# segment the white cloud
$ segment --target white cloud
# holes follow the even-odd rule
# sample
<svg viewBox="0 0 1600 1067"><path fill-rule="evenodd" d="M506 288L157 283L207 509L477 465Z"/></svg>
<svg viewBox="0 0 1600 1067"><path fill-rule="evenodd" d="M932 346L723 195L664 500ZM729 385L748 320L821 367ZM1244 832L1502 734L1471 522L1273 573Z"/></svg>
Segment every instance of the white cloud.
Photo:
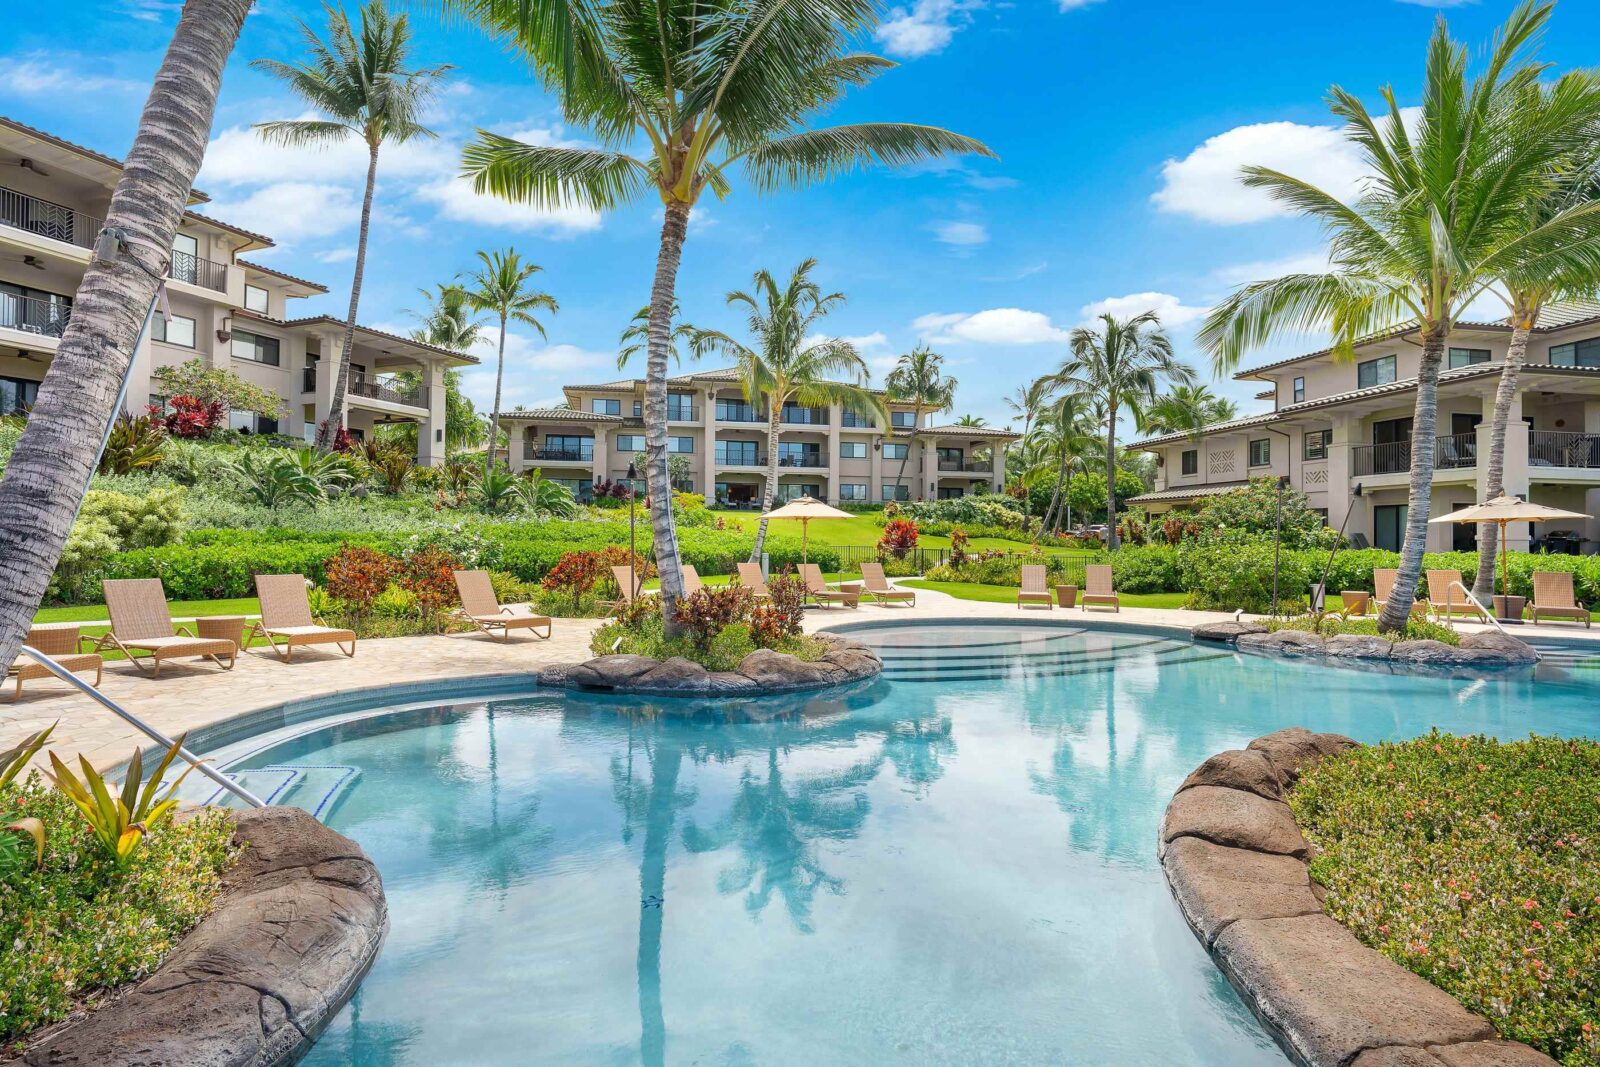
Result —
<svg viewBox="0 0 1600 1067"><path fill-rule="evenodd" d="M894 7L874 32L874 37L890 55L914 58L936 53L948 46L955 33L971 21L971 11L983 5L975 0L918 0L909 7Z"/></svg>
<svg viewBox="0 0 1600 1067"><path fill-rule="evenodd" d="M616 378L615 353L591 351L568 343L548 344L518 332L509 332L506 339L505 368L501 402L502 410L518 406L549 406L550 399L565 383ZM482 361L479 366L464 369L462 376L463 389L481 411L487 414L493 407L499 331L491 327L485 331L470 352Z"/></svg>
<svg viewBox="0 0 1600 1067"><path fill-rule="evenodd" d="M225 129L209 143L197 184L257 186L286 181L308 181L364 184L369 155L363 142L353 136L329 145L307 146L284 146L266 141L251 126L236 126ZM388 179L447 176L456 170L460 147L444 140L420 139L381 147L378 178L380 190ZM309 113L290 118L313 118Z"/></svg>
<svg viewBox="0 0 1600 1067"><path fill-rule="evenodd" d="M221 199L206 206L206 214L249 230L266 234L283 244L306 238L321 238L345 231L358 224L360 212L360 197L349 187L304 181L286 181L260 187L236 199Z"/></svg>
<svg viewBox="0 0 1600 1067"><path fill-rule="evenodd" d="M1093 5L1099 2L1099 0L1058 0L1058 8L1063 13L1088 7Z"/></svg>
<svg viewBox="0 0 1600 1067"><path fill-rule="evenodd" d="M417 195L436 204L442 216L449 219L513 230L541 232L554 237L569 236L598 229L602 223L599 213L589 208L573 206L545 207L510 202L474 192L470 179L462 177L452 177L418 187Z"/></svg>
<svg viewBox="0 0 1600 1067"><path fill-rule="evenodd" d="M1248 262L1221 267L1212 273L1212 278L1221 284L1232 286L1299 273L1322 273L1327 271L1329 262L1326 250L1315 249L1274 259Z"/></svg>
<svg viewBox="0 0 1600 1067"><path fill-rule="evenodd" d="M918 317L912 324L919 336L933 343L957 343L968 342L992 344L1021 345L1064 341L1069 332L1052 324L1048 316L1040 312L1014 308L993 308L974 313L934 313Z"/></svg>
<svg viewBox="0 0 1600 1067"><path fill-rule="evenodd" d="M1085 305L1080 311L1084 323L1089 324L1105 313L1119 319L1123 319L1149 311L1155 311L1159 316L1163 325L1169 328L1181 327L1202 317L1208 312L1209 308L1184 305L1177 296L1159 292L1143 292L1107 298Z"/></svg>
<svg viewBox="0 0 1600 1067"><path fill-rule="evenodd" d="M84 72L93 69L95 62L92 58L79 56L76 62L64 63L62 54L32 53L24 56L0 58L0 91L19 96L42 96L64 93L76 96L89 93L126 92L138 90L138 84L130 80Z"/></svg>
<svg viewBox="0 0 1600 1067"><path fill-rule="evenodd" d="M1161 210L1216 223L1248 223L1293 213L1271 200L1263 191L1246 188L1239 180L1243 165L1263 165L1307 181L1345 200L1355 197L1365 170L1357 151L1334 126L1309 126L1286 121L1240 126L1208 139L1182 159L1169 159L1162 165L1163 185L1151 198Z"/></svg>
<svg viewBox="0 0 1600 1067"><path fill-rule="evenodd" d="M356 255L356 249L352 247L342 247L318 252L314 257L318 262L326 264L334 264L353 261Z"/></svg>
<svg viewBox="0 0 1600 1067"><path fill-rule="evenodd" d="M963 221L946 221L933 224L932 228L938 240L943 243L958 246L972 246L986 243L989 239L988 231L983 224Z"/></svg>

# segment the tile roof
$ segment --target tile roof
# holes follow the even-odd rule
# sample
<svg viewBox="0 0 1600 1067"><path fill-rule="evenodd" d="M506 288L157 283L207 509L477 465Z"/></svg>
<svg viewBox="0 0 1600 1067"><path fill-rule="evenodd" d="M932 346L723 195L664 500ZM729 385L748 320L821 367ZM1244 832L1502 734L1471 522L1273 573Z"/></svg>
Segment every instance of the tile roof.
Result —
<svg viewBox="0 0 1600 1067"><path fill-rule="evenodd" d="M607 383L566 385L562 389L576 391L632 391L644 385L642 379L623 379Z"/></svg>
<svg viewBox="0 0 1600 1067"><path fill-rule="evenodd" d="M479 364L479 359L471 355L357 324L356 328L358 332L428 351L472 364ZM326 314L286 321L287 326L330 325L343 328L345 321Z"/></svg>
<svg viewBox="0 0 1600 1067"><path fill-rule="evenodd" d="M5 116L0 116L0 126L7 127L34 137L106 165L121 169L123 165L123 160L97 151ZM191 196L195 201L204 202L209 201L210 197L198 189L190 188Z"/></svg>
<svg viewBox="0 0 1600 1067"><path fill-rule="evenodd" d="M1245 428L1274 421L1280 417L1279 411L1261 414L1212 424L1193 432L1177 432L1131 442L1124 446L1124 450L1137 450L1184 440L1192 440L1210 434Z"/></svg>
<svg viewBox="0 0 1600 1067"><path fill-rule="evenodd" d="M1021 439L1021 434L1005 428L996 427L950 424L942 426L932 426L919 431L920 435L927 435L989 437L1011 440Z"/></svg>
<svg viewBox="0 0 1600 1067"><path fill-rule="evenodd" d="M236 261L238 265L310 288L324 294L328 293L329 289L322 284L282 272L276 269L240 259Z"/></svg>
<svg viewBox="0 0 1600 1067"><path fill-rule="evenodd" d="M275 247L275 242L269 237L193 211L185 211L185 218L190 220L212 225L249 239L265 248Z"/></svg>
<svg viewBox="0 0 1600 1067"><path fill-rule="evenodd" d="M1151 492L1126 499L1124 503L1146 503L1181 502L1225 493L1247 486L1247 481L1234 481L1225 483L1219 483Z"/></svg>
<svg viewBox="0 0 1600 1067"><path fill-rule="evenodd" d="M742 380L738 368L728 367L673 375L667 379L669 384L722 383L735 384ZM607 383L566 385L565 389L576 391L633 391L643 387L644 379L630 378ZM881 396L886 395L883 389L867 388L867 392Z"/></svg>
<svg viewBox="0 0 1600 1067"><path fill-rule="evenodd" d="M533 409L515 408L500 413L497 417L501 420L524 420L620 423L625 421L623 416L586 412L568 408L537 408Z"/></svg>

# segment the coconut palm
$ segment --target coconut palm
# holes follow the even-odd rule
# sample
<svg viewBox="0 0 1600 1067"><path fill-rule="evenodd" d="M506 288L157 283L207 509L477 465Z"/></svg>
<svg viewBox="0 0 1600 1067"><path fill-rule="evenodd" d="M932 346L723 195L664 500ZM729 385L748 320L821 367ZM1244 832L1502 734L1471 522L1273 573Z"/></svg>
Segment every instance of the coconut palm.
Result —
<svg viewBox="0 0 1600 1067"><path fill-rule="evenodd" d="M880 399L863 386L869 375L866 364L849 341L815 336L815 326L846 298L841 293L824 293L811 276L817 260L809 258L798 265L781 288L771 273L762 269L753 276L753 292L733 291L726 296L727 304L743 309L753 348L718 330L696 330L691 344L698 355L714 352L736 360L745 398L751 405L765 404L768 414L767 470L762 509L750 561L759 561L764 547L768 518L777 490L780 461L779 432L784 404L791 402L811 406L838 404L871 414L886 423L889 417ZM864 384L851 384L833 379L846 376Z"/></svg>
<svg viewBox="0 0 1600 1067"><path fill-rule="evenodd" d="M965 414L958 418L955 425L969 427L983 427L987 426L987 420L982 416L976 416L969 414Z"/></svg>
<svg viewBox="0 0 1600 1067"><path fill-rule="evenodd" d="M476 252L481 266L468 276L467 304L475 311L495 314L499 322L499 332L494 403L490 418L490 444L486 452L485 471L492 470L499 440L499 415L501 406L507 326L512 321L532 327L543 339L546 334L543 326L533 314L538 311L557 312L560 307L553 296L528 286L529 280L543 269L535 264L524 262L513 247L502 251Z"/></svg>
<svg viewBox="0 0 1600 1067"><path fill-rule="evenodd" d="M1182 432L1198 438L1202 429L1207 426L1237 418L1237 405L1230 399L1218 396L1206 384L1177 384L1156 399L1144 412L1140 428L1141 432L1158 435Z"/></svg>
<svg viewBox="0 0 1600 1067"><path fill-rule="evenodd" d="M168 263L158 250L170 249L205 151L223 70L251 5L250 0L188 0L158 70L106 215L104 232L117 240L90 260L76 292L72 312L24 430L0 480L0 649L7 663L15 657L52 576L116 412L121 387Z"/></svg>
<svg viewBox="0 0 1600 1067"><path fill-rule="evenodd" d="M1396 582L1378 622L1386 633L1403 630L1416 595L1425 547L1434 468L1437 384L1449 334L1463 309L1503 275L1556 277L1590 267L1599 255L1600 207L1592 202L1565 208L1530 227L1528 203L1548 186L1554 165L1581 148L1554 113L1518 114L1518 109L1545 69L1528 58L1550 14L1551 5L1523 3L1497 34L1480 74L1469 79L1467 49L1451 39L1441 18L1429 44L1421 117L1409 129L1392 94L1385 94L1389 114L1376 119L1357 98L1335 86L1328 101L1372 175L1353 205L1308 183L1267 168L1246 167L1243 182L1323 224L1330 241L1330 271L1320 274L1297 274L1243 285L1212 311L1199 334L1220 372L1234 368L1242 354L1282 333L1331 326L1335 358L1352 358L1358 339L1410 322L1421 340L1412 432L1407 525Z"/></svg>
<svg viewBox="0 0 1600 1067"><path fill-rule="evenodd" d="M636 355L647 351L649 336L649 321L650 307L642 307L633 317L628 327L623 330L619 338L620 344L617 361L618 371L623 370ZM674 301L671 314L672 327L670 332L669 353L675 366L681 363L680 345L688 346L697 328L680 320L678 302Z"/></svg>
<svg viewBox="0 0 1600 1067"><path fill-rule="evenodd" d="M481 337L482 325L474 316L465 289L457 284L438 284L434 291L420 290L428 305L422 313L412 312L422 323L410 333L414 339L439 347L466 353ZM447 369L443 374L446 400L445 451L447 466L451 450L477 445L484 437L485 423L461 388L459 370ZM402 377L421 385L421 374L412 372L401 372Z"/></svg>
<svg viewBox="0 0 1600 1067"><path fill-rule="evenodd" d="M1054 389L1053 383L1048 376L1037 378L1028 385L1017 389L1013 394L1005 398L1005 403L1023 422L1021 433L1024 440L1028 437L1033 423L1049 406Z"/></svg>
<svg viewBox="0 0 1600 1067"><path fill-rule="evenodd" d="M897 488L902 484L910 454L916 450L923 414L948 411L953 405L958 382L943 373L943 356L924 345L918 345L910 352L901 355L884 382L889 400L912 404L914 410L913 427L894 482ZM893 427L885 420L886 431L892 433Z"/></svg>
<svg viewBox="0 0 1600 1067"><path fill-rule="evenodd" d="M299 25L310 57L299 65L265 58L251 65L282 80L290 90L323 117L264 122L254 127L266 141L288 146L324 146L359 138L367 148L368 164L348 311L340 357L335 372L331 414L318 429L316 447L327 452L345 421L344 409L355 324L361 294L381 145L436 136L422 124L421 116L448 65L413 68L411 30L407 16L391 14L380 0L372 0L361 8L359 32L342 9L328 8L328 39L325 43L304 21Z"/></svg>
<svg viewBox="0 0 1600 1067"><path fill-rule="evenodd" d="M1195 372L1174 357L1171 344L1155 312L1149 311L1120 320L1110 314L1101 314L1099 327L1076 327L1068 339L1070 354L1053 377L1057 387L1104 406L1104 453L1107 476L1107 545L1117 548L1115 483L1117 419L1126 412L1137 425L1147 407L1155 402L1163 385L1181 386L1192 384Z"/></svg>
<svg viewBox="0 0 1600 1067"><path fill-rule="evenodd" d="M1054 476L1052 497L1041 520L1040 533L1070 526L1070 505L1065 492L1073 463L1084 465L1100 446L1093 430L1102 422L1096 415L1092 402L1080 394L1068 393L1057 397L1039 418L1034 431L1039 446L1035 462L1035 476Z"/></svg>
<svg viewBox="0 0 1600 1067"><path fill-rule="evenodd" d="M853 42L870 33L879 16L878 6L859 0L796 4L783 0L657 0L646 4L607 0L582 5L548 4L535 0L444 0L525 50L546 87L560 96L566 121L590 133L602 147L533 145L487 132L465 151L464 164L478 191L538 205L575 205L602 210L649 198L660 200L663 221L651 294L645 394L646 464L655 552L669 629L676 629L673 606L683 591L667 464L666 377L677 272L691 212L708 189L718 197L729 195L737 171L756 192L800 188L875 164L898 166L960 153L993 154L980 142L933 126L875 122L806 129L805 122L893 64L883 59L850 51ZM623 149L634 144L645 146L639 157Z"/></svg>

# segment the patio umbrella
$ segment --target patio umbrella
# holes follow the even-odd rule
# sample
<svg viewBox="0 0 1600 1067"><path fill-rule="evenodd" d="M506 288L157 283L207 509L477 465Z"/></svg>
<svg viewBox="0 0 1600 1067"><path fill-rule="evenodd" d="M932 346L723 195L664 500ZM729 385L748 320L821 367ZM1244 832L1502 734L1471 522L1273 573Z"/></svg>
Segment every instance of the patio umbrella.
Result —
<svg viewBox="0 0 1600 1067"><path fill-rule="evenodd" d="M851 518L851 514L835 508L816 498L800 496L768 514L767 519L799 519L802 523L802 555L803 563L807 558L807 538L809 520L816 519Z"/></svg>
<svg viewBox="0 0 1600 1067"><path fill-rule="evenodd" d="M1512 496L1502 495L1482 504L1472 505L1433 519L1429 523L1471 523L1494 522L1498 524L1499 552L1502 568L1502 583L1505 593L1509 594L1509 576L1505 545L1506 525L1511 522L1539 522L1560 519L1586 519L1590 516L1536 504Z"/></svg>

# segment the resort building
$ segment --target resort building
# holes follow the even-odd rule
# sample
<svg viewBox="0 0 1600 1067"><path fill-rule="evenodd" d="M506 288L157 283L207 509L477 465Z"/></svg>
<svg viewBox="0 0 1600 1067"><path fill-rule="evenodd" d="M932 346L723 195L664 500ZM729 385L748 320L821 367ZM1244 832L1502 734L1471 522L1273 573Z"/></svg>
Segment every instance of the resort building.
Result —
<svg viewBox="0 0 1600 1067"><path fill-rule="evenodd" d="M165 287L170 319L158 310L133 359L126 404L132 412L165 401L153 370L199 358L209 367L224 368L280 396L283 407L276 418L233 412L233 428L252 433L281 433L309 440L332 411L333 376L322 365L340 354L344 321L326 316L292 318L292 301L329 292L324 286L242 258L273 247L272 239L188 210L173 244ZM72 312L73 296L86 269L122 168L120 161L0 116L0 415L26 410L32 404ZM444 460L445 369L476 363L474 358L361 326L356 330L345 408L349 431L360 439L388 421L418 423L418 462L436 466ZM193 191L189 205L205 203L205 194Z"/></svg>
<svg viewBox="0 0 1600 1067"><path fill-rule="evenodd" d="M1129 501L1156 513L1195 506L1201 499L1261 477L1286 477L1323 512L1328 523L1373 546L1398 550L1406 527L1412 420L1420 346L1414 324L1360 343L1353 360L1336 360L1328 349L1240 371L1235 379L1264 383L1259 399L1273 402L1269 412L1209 426L1196 434L1175 433L1134 442L1127 447L1154 453L1158 464L1155 490ZM1504 477L1505 492L1542 504L1588 515L1600 514L1600 303L1580 302L1547 307L1532 335L1509 418ZM1432 517L1481 500L1494 398L1511 331L1503 322L1460 322L1450 338L1439 382ZM1539 528L1534 535L1547 550L1594 552L1600 539L1600 521ZM1430 527L1429 550L1474 549L1476 526L1440 524ZM1507 530L1513 548L1528 548L1530 531L1525 524Z"/></svg>
<svg viewBox="0 0 1600 1067"><path fill-rule="evenodd" d="M836 405L818 409L788 403L780 412L778 499L811 496L838 505L955 497L999 491L1004 483L1004 447L1020 435L1004 429L932 424L927 412L920 427L913 406L886 400L891 426L875 426L871 417ZM625 481L630 463L642 466L644 382L639 378L599 384L565 386L566 407L502 411L499 417L510 438L510 462L513 470L537 469L585 498L595 482ZM735 369L689 373L668 380L669 451L686 458L677 486L729 506L760 507L768 465L768 411L747 401Z"/></svg>

